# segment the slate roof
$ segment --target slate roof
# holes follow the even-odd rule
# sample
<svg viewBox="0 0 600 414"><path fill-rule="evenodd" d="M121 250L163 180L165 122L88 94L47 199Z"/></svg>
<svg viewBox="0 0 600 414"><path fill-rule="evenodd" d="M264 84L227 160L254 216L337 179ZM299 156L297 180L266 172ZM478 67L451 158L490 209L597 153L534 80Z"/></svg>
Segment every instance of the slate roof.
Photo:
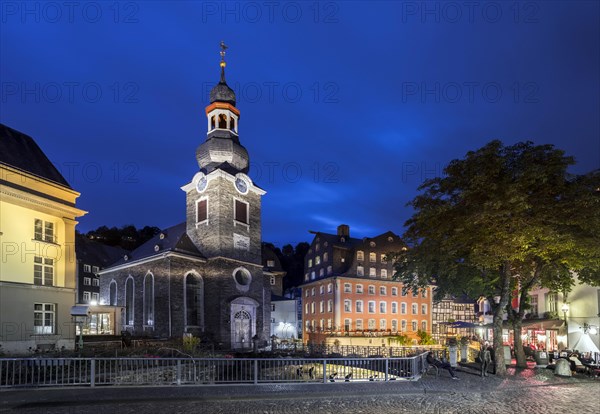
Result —
<svg viewBox="0 0 600 414"><path fill-rule="evenodd" d="M262 261L263 267L265 271L275 272L279 272L283 271L280 260L274 250L264 243L262 243ZM274 262L274 266L270 267L266 265L270 259Z"/></svg>
<svg viewBox="0 0 600 414"><path fill-rule="evenodd" d="M131 252L126 261L123 256L109 267L122 265L134 262L154 256L162 255L166 252L176 252L201 258L205 258L197 248L189 237L186 232L186 221L163 230L157 235ZM155 246L159 247L158 251L155 250ZM161 239L161 234L164 237Z"/></svg>
<svg viewBox="0 0 600 414"><path fill-rule="evenodd" d="M36 143L33 138L29 136L0 123L0 162L62 185L71 188L67 181L46 156Z"/></svg>

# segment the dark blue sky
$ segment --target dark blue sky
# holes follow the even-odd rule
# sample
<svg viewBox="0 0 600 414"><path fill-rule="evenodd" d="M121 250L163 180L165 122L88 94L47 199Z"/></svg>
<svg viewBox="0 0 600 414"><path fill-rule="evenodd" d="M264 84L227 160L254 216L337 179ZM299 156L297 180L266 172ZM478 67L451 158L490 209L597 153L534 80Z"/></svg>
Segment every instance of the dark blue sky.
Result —
<svg viewBox="0 0 600 414"><path fill-rule="evenodd" d="M208 91L219 79L219 41L227 42L227 81L236 91L241 113L240 138L252 157L250 176L268 192L263 198L263 239L280 245L310 240L309 230L333 232L338 223L349 223L353 237L373 236L388 230L400 233L411 211L406 205L423 179L438 175L449 161L496 138L508 144L524 140L554 144L578 160L573 172L581 173L600 167L600 3L595 1L484 2L160 2L76 2L27 3L10 1L1 3L0 76L0 121L33 137L80 195L78 206L90 212L79 221L80 232L104 225L169 226L185 220L185 197L181 188L198 171L194 150L206 137Z"/></svg>

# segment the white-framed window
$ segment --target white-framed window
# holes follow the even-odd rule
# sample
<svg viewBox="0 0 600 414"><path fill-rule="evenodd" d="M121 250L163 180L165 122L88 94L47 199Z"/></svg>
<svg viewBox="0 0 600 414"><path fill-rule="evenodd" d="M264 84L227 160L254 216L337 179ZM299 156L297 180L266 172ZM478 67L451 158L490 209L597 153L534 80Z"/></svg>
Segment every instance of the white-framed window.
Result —
<svg viewBox="0 0 600 414"><path fill-rule="evenodd" d="M313 263L313 260L312 259L308 259L308 266L309 268L312 267Z"/></svg>
<svg viewBox="0 0 600 414"><path fill-rule="evenodd" d="M375 286L373 285L369 285L368 288L368 294L370 295L374 295L375 293Z"/></svg>
<svg viewBox="0 0 600 414"><path fill-rule="evenodd" d="M375 319L368 319L368 329L371 330L375 330L376 328L376 323Z"/></svg>
<svg viewBox="0 0 600 414"><path fill-rule="evenodd" d="M249 203L236 198L234 198L234 223L241 223L249 226Z"/></svg>
<svg viewBox="0 0 600 414"><path fill-rule="evenodd" d="M361 319L357 319L356 322L356 330L358 330L362 331L363 329L363 320Z"/></svg>
<svg viewBox="0 0 600 414"><path fill-rule="evenodd" d="M84 291L83 294L83 301L88 304L91 299L91 292L87 291Z"/></svg>
<svg viewBox="0 0 600 414"><path fill-rule="evenodd" d="M352 292L351 285L350 283L344 283L344 293L350 293Z"/></svg>
<svg viewBox="0 0 600 414"><path fill-rule="evenodd" d="M55 243L54 228L54 223L52 222L44 221L40 219L34 219L34 239L38 241L42 241L51 243Z"/></svg>
<svg viewBox="0 0 600 414"><path fill-rule="evenodd" d="M275 267L275 261L273 260L267 260L267 267Z"/></svg>
<svg viewBox="0 0 600 414"><path fill-rule="evenodd" d="M398 330L398 321L396 319L392 319L394 320L391 320L391 328L392 332L397 332Z"/></svg>
<svg viewBox="0 0 600 414"><path fill-rule="evenodd" d="M100 269L99 268L98 266L92 266L92 272L94 273L98 273Z"/></svg>
<svg viewBox="0 0 600 414"><path fill-rule="evenodd" d="M92 301L94 301L98 302L99 300L99 293L95 292L93 293L92 294Z"/></svg>
<svg viewBox="0 0 600 414"><path fill-rule="evenodd" d="M325 321L324 319L320 319L319 324L320 330L323 331L325 326Z"/></svg>
<svg viewBox="0 0 600 414"><path fill-rule="evenodd" d="M345 300L344 301L344 312L352 312L352 301L347 299Z"/></svg>
<svg viewBox="0 0 600 414"><path fill-rule="evenodd" d="M357 266L357 276L364 276L364 270L363 266Z"/></svg>
<svg viewBox="0 0 600 414"><path fill-rule="evenodd" d="M327 327L330 331L332 328L332 319L330 318L328 319L327 320Z"/></svg>
<svg viewBox="0 0 600 414"><path fill-rule="evenodd" d="M386 264L387 262L386 256L385 254L381 254L380 257L380 259L381 263Z"/></svg>
<svg viewBox="0 0 600 414"><path fill-rule="evenodd" d="M83 271L87 273L91 273L91 265L87 264L84 264L83 269Z"/></svg>
<svg viewBox="0 0 600 414"><path fill-rule="evenodd" d="M315 302L312 302L311 305L311 314L315 314Z"/></svg>
<svg viewBox="0 0 600 414"><path fill-rule="evenodd" d="M381 269L381 278L387 279L386 278L388 277L387 273L387 269Z"/></svg>
<svg viewBox="0 0 600 414"><path fill-rule="evenodd" d="M356 303L356 312L358 313L362 313L363 311L363 301L361 300L357 300Z"/></svg>
<svg viewBox="0 0 600 414"><path fill-rule="evenodd" d="M357 253L357 260L359 261L363 261L364 259L364 252L360 250L358 250Z"/></svg>
<svg viewBox="0 0 600 414"><path fill-rule="evenodd" d="M112 280L109 285L109 305L114 306L118 305L117 304L117 284L115 280Z"/></svg>
<svg viewBox="0 0 600 414"><path fill-rule="evenodd" d="M311 304L307 303L305 305L305 314L309 314L310 312L310 305Z"/></svg>
<svg viewBox="0 0 600 414"><path fill-rule="evenodd" d="M305 273L304 280L307 281L309 280L309 274L307 273Z"/></svg>
<svg viewBox="0 0 600 414"><path fill-rule="evenodd" d="M54 282L54 260L49 258L43 258L39 256L34 256L34 284L37 285L49 286L53 286Z"/></svg>
<svg viewBox="0 0 600 414"><path fill-rule="evenodd" d="M315 264L316 266L320 265L321 261L321 260L320 256L316 256L315 259Z"/></svg>
<svg viewBox="0 0 600 414"><path fill-rule="evenodd" d="M310 321L307 320L305 323L305 330L306 332L310 332L311 328L310 330L311 323L310 325Z"/></svg>
<svg viewBox="0 0 600 414"><path fill-rule="evenodd" d="M91 284L91 278L89 277L84 277L83 284L86 286L90 286Z"/></svg>
<svg viewBox="0 0 600 414"><path fill-rule="evenodd" d="M49 303L34 303L34 330L35 334L55 334L56 314L56 305Z"/></svg>
<svg viewBox="0 0 600 414"><path fill-rule="evenodd" d="M319 288L320 295L323 295L325 292L325 287L324 285L320 285Z"/></svg>
<svg viewBox="0 0 600 414"><path fill-rule="evenodd" d="M372 277L376 277L376 269L377 268L371 267L369 269L369 276Z"/></svg>
<svg viewBox="0 0 600 414"><path fill-rule="evenodd" d="M422 322L421 320L421 329L422 331L427 332L427 321L423 320Z"/></svg>
<svg viewBox="0 0 600 414"><path fill-rule="evenodd" d="M305 297L309 297L310 292L309 289L306 289L305 292Z"/></svg>
<svg viewBox="0 0 600 414"><path fill-rule="evenodd" d="M386 314L387 312L387 303L382 301L379 305L379 310L381 314Z"/></svg>
<svg viewBox="0 0 600 414"><path fill-rule="evenodd" d="M368 313L375 313L375 308L376 304L375 301L369 301L368 304Z"/></svg>
<svg viewBox="0 0 600 414"><path fill-rule="evenodd" d="M408 296L407 295L407 293L405 289L403 287L402 289L401 296L404 297Z"/></svg>
<svg viewBox="0 0 600 414"><path fill-rule="evenodd" d="M401 320L401 329L404 333L405 332L407 331L407 320L403 320L405 319Z"/></svg>
<svg viewBox="0 0 600 414"><path fill-rule="evenodd" d="M376 257L376 253L370 253L369 256L369 261L372 263L376 263L377 259Z"/></svg>
<svg viewBox="0 0 600 414"><path fill-rule="evenodd" d="M398 288L396 287L392 287L391 290L391 296L398 296Z"/></svg>
<svg viewBox="0 0 600 414"><path fill-rule="evenodd" d="M326 252L324 253L323 254L323 262L327 262L328 260L328 253Z"/></svg>
<svg viewBox="0 0 600 414"><path fill-rule="evenodd" d="M357 284L356 287L356 293L358 294L362 294L363 292L363 285L361 284Z"/></svg>
<svg viewBox="0 0 600 414"><path fill-rule="evenodd" d="M311 290L311 296L315 296L315 287L312 287Z"/></svg>
<svg viewBox="0 0 600 414"><path fill-rule="evenodd" d="M332 274L332 266L330 265L328 266L327 267L327 274L330 275Z"/></svg>
<svg viewBox="0 0 600 414"><path fill-rule="evenodd" d="M402 302L401 305L401 314L406 314L407 312L407 304L404 302Z"/></svg>
<svg viewBox="0 0 600 414"><path fill-rule="evenodd" d="M344 331L349 332L347 331L351 331L352 324L351 319L344 319Z"/></svg>
<svg viewBox="0 0 600 414"><path fill-rule="evenodd" d="M422 289L421 293L422 297L423 298L427 298L427 289Z"/></svg>
<svg viewBox="0 0 600 414"><path fill-rule="evenodd" d="M333 300L329 299L327 303L327 312L333 312Z"/></svg>
<svg viewBox="0 0 600 414"><path fill-rule="evenodd" d="M92 285L97 287L98 285L99 287L99 280L98 278L94 278L93 280L92 278Z"/></svg>
<svg viewBox="0 0 600 414"><path fill-rule="evenodd" d="M427 304L421 304L421 313L422 315L426 315L427 313Z"/></svg>
<svg viewBox="0 0 600 414"><path fill-rule="evenodd" d="M316 275L315 271L312 271L311 274L311 280L315 280L316 276Z"/></svg>
<svg viewBox="0 0 600 414"><path fill-rule="evenodd" d="M411 307L412 309L412 314L414 315L418 314L418 304L414 303L413 303Z"/></svg>
<svg viewBox="0 0 600 414"><path fill-rule="evenodd" d="M327 286L327 291L328 293L332 293L333 291L333 284L331 283L330 282Z"/></svg>
<svg viewBox="0 0 600 414"><path fill-rule="evenodd" d="M387 328L387 323L386 319L380 319L380 330L386 330Z"/></svg>
<svg viewBox="0 0 600 414"><path fill-rule="evenodd" d="M413 332L416 332L418 329L418 322L414 320L411 323L411 327Z"/></svg>
<svg viewBox="0 0 600 414"><path fill-rule="evenodd" d="M387 294L387 290L385 286L380 286L380 295L382 296L386 296Z"/></svg>
<svg viewBox="0 0 600 414"><path fill-rule="evenodd" d="M391 313L393 314L397 314L398 312L398 303L396 302L392 302L391 305Z"/></svg>
<svg viewBox="0 0 600 414"><path fill-rule="evenodd" d="M208 224L208 197L204 197L199 199L196 201L196 224L197 226L204 223L204 224Z"/></svg>
<svg viewBox="0 0 600 414"><path fill-rule="evenodd" d="M319 306L319 311L320 313L324 313L325 307L324 301L320 301Z"/></svg>
<svg viewBox="0 0 600 414"><path fill-rule="evenodd" d="M323 268L322 267L319 271L319 276L322 277L323 277L325 273L325 269Z"/></svg>

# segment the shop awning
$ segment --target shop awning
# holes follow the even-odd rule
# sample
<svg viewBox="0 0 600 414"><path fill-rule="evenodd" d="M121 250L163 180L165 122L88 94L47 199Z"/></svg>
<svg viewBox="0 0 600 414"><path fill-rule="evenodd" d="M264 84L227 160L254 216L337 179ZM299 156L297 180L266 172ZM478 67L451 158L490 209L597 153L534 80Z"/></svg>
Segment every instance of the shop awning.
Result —
<svg viewBox="0 0 600 414"><path fill-rule="evenodd" d="M526 329L541 330L539 331L550 330L558 330L564 325L564 321L561 319L535 319L530 320L523 320L522 324L522 328Z"/></svg>
<svg viewBox="0 0 600 414"><path fill-rule="evenodd" d="M90 306L82 305L71 306L71 316L76 316L85 317L89 316L90 312L89 307Z"/></svg>

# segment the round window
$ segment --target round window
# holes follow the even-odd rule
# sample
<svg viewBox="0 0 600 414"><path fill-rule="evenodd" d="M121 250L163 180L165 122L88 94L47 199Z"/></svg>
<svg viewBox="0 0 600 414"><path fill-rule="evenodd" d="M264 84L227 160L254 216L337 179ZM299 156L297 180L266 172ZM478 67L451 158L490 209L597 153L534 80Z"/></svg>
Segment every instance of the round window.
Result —
<svg viewBox="0 0 600 414"><path fill-rule="evenodd" d="M251 276L249 272L245 269L239 269L235 271L234 276L236 283L242 286L247 286L250 284L251 280Z"/></svg>

